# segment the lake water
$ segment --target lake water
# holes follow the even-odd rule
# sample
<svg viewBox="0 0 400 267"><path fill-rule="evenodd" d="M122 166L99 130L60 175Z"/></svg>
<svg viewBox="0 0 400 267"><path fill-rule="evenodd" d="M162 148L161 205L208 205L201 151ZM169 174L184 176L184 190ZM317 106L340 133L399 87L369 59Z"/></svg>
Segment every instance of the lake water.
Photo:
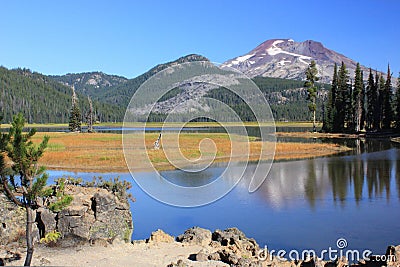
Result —
<svg viewBox="0 0 400 267"><path fill-rule="evenodd" d="M132 182L133 186L131 192L137 201L131 204L135 229L132 238L137 239L148 238L151 232L160 228L173 235L181 234L184 230L193 226L199 226L213 230L231 227L238 227L249 237L253 237L262 246L267 245L269 249L313 249L317 251L331 247L336 250L336 239L345 238L348 244L348 249L369 249L377 253L383 253L389 244L400 244L400 150L398 146L386 140L360 141L342 139L341 141L355 148L352 152L330 157L293 161L275 162L267 178L260 188L254 193L248 193L249 176L245 175L238 185L222 199L201 207L191 208L182 208L170 206L157 201L142 191L136 184L129 173L120 174L114 173L103 174L91 173L71 173L63 171L49 171L51 178L69 175L90 180L95 175L106 177L119 176ZM195 175L178 171L162 172L172 183L188 186L197 186L213 180L223 171L224 166L215 166ZM135 173L138 179L150 179L151 173ZM151 185L161 190L165 182L159 180ZM184 198L189 196L171 195L170 198ZM225 181L229 182L230 177L226 177Z"/></svg>

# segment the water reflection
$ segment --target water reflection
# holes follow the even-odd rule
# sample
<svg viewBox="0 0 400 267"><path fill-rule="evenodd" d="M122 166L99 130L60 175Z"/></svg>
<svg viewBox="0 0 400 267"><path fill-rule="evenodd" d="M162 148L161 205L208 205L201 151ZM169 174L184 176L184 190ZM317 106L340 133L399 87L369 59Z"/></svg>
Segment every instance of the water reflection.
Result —
<svg viewBox="0 0 400 267"><path fill-rule="evenodd" d="M288 206L304 205L297 200L305 200L310 208L314 210L322 205L324 199L331 199L334 203L344 207L347 203L354 202L358 205L362 201L383 198L388 200L395 197L395 193L391 191L391 187L397 187L397 196L400 200L400 170L398 166L400 158L400 151L387 142L369 142L357 140L346 141L356 146L352 152L340 157L336 156L295 161L275 162L266 180L254 195L260 197L274 208L278 210ZM181 186L200 186L214 181L224 170L224 166L219 166L197 173L188 173L181 171L168 171L161 173L168 181ZM242 179L238 185L240 194L248 194L248 185L254 174L255 164L249 164ZM241 172L235 172L234 168L230 173L225 173L221 182L230 184L237 180ZM369 150L378 150L383 148L391 148L386 150L366 153Z"/></svg>
<svg viewBox="0 0 400 267"><path fill-rule="evenodd" d="M268 178L258 192L262 197L276 208L280 208L290 205L297 205L293 200L303 197L307 200L309 206L314 209L321 204L321 199L329 198L330 193L334 202L344 206L349 202L355 201L357 204L361 201L366 198L370 200L380 198L385 198L388 200L395 196L391 191L391 187L397 187L397 197L400 197L400 170L398 166L400 157L400 150L394 149L389 150L351 156L319 158L315 159L275 163Z"/></svg>

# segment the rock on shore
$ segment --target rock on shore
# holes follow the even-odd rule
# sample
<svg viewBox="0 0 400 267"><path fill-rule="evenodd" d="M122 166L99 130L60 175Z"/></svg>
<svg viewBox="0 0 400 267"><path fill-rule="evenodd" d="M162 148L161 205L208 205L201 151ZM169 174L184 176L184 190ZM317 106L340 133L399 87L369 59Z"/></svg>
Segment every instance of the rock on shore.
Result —
<svg viewBox="0 0 400 267"><path fill-rule="evenodd" d="M209 267L214 266L266 266L299 267L348 267L348 261L344 257L333 262L327 262L317 258L311 258L306 260L292 261L275 257L268 257L268 252L262 251L255 240L247 237L238 228L231 228L224 230L216 230L212 232L206 229L195 227L187 230L176 238L159 229L151 234L147 240L137 240L130 243L124 243L117 239L112 244L106 243L79 245L67 248L42 246L36 249L33 261L33 265L50 266L145 266L163 266L174 267L205 266ZM356 267L400 266L400 246L389 246L386 254L395 256L396 260L361 262L352 266ZM19 265L23 264L22 260L11 261L11 265Z"/></svg>

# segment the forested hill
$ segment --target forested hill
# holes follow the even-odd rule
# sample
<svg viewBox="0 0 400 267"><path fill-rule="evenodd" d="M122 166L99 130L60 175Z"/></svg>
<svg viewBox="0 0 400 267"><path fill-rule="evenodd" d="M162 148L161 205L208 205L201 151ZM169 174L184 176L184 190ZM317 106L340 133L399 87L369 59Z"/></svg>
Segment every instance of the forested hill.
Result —
<svg viewBox="0 0 400 267"><path fill-rule="evenodd" d="M132 79L127 79L127 78L115 75L111 75L100 72L90 72L69 74L57 76L48 76L56 81L70 86L74 85L77 92L86 95L88 95L93 99L106 103L113 104L126 108L135 91L148 79L155 74L171 66L187 62L202 61L209 61L208 59L200 55L190 54L173 61L157 65L148 71Z"/></svg>
<svg viewBox="0 0 400 267"><path fill-rule="evenodd" d="M275 120L278 121L305 121L310 120L310 113L308 108L307 95L307 91L304 87L304 81L264 77L256 77L252 79L264 94L269 104ZM213 98L221 101L225 103L235 110L244 121L249 121L254 120L254 117L245 103L234 94L225 88L217 88L208 92L207 97ZM317 84L318 89L317 96L317 110L316 114L318 120L322 120L322 113L324 100L326 100L330 85L325 85Z"/></svg>
<svg viewBox="0 0 400 267"><path fill-rule="evenodd" d="M68 123L71 104L72 91L70 86L74 85L77 92L83 120L88 106L87 96L92 97L96 120L106 122L123 121L125 110L132 96L142 83L156 73L172 65L192 61L204 61L209 59L202 56L192 54L167 63L158 65L145 73L133 79L128 79L118 76L105 74L101 72L93 72L70 74L59 76L47 76L25 69L19 69L9 70L0 66L0 114L4 117L3 122L10 122L13 115L22 111L30 123ZM308 110L307 92L303 87L304 81L262 77L256 77L252 80L259 86L270 104L275 120L303 121L309 120L310 114ZM241 114L248 114L248 111L241 101L222 89L214 89L209 92L207 96L215 98L230 105ZM327 90L323 90L319 90L317 104L317 118L322 120L322 104L327 95ZM157 120L165 116L153 116ZM245 115L247 121L253 117ZM324 85L326 89L330 86Z"/></svg>
<svg viewBox="0 0 400 267"><path fill-rule="evenodd" d="M59 76L50 76L54 79L63 83L70 85L74 84L77 91L91 96L92 98L102 102L117 105L124 108L128 105L131 98L140 85L153 75L172 65L186 62L199 61L208 61L208 59L200 55L191 54L170 62L158 65L138 77L129 80L119 76L109 75L99 72L70 74ZM309 120L310 112L308 111L307 92L303 87L304 81L277 78L259 77L255 77L253 80L265 94L270 104L274 116L276 120L304 121ZM227 103L236 109L240 112L248 113L246 111L239 111L239 109L243 109L243 104L227 92L220 89L214 89L207 95ZM327 95L327 90L319 90L317 104L317 118L322 120L322 104ZM165 116L156 116L152 118L162 119ZM329 85L324 88L328 89Z"/></svg>
<svg viewBox="0 0 400 267"><path fill-rule="evenodd" d="M70 87L73 85L77 93L80 93L85 95L89 95L92 99L97 98L97 95L101 95L108 90L114 87L122 84L128 81L128 79L124 77L115 75L111 75L100 72L86 72L82 73L69 73L64 75L60 75L48 76L56 81L66 85Z"/></svg>
<svg viewBox="0 0 400 267"><path fill-rule="evenodd" d="M11 122L12 116L19 112L23 112L29 123L67 123L72 102L71 97L72 93L71 88L59 83L44 75L34 72L32 72L28 69L18 69L10 70L0 66L0 114L4 117L3 122ZM121 121L125 112L124 108L97 101L93 101L93 105L96 113L96 118L101 121ZM88 107L88 103L87 96L82 95L78 95L80 108L84 116Z"/></svg>
<svg viewBox="0 0 400 267"><path fill-rule="evenodd" d="M100 100L108 103L115 104L120 106L127 107L131 98L138 88L148 79L155 74L171 66L187 62L202 61L210 61L201 55L191 54L178 59L177 60L162 64L159 64L143 74L135 78L131 79L112 88L112 90L107 90L100 93L96 98Z"/></svg>
<svg viewBox="0 0 400 267"><path fill-rule="evenodd" d="M304 87L304 81L278 78L260 77L256 77L252 79L264 94L270 105L273 114L276 121L305 121L310 120L310 113L308 108L307 91ZM317 108L316 112L317 120L322 121L324 103L328 96L328 91L331 86L327 84L317 84L318 89L317 92Z"/></svg>

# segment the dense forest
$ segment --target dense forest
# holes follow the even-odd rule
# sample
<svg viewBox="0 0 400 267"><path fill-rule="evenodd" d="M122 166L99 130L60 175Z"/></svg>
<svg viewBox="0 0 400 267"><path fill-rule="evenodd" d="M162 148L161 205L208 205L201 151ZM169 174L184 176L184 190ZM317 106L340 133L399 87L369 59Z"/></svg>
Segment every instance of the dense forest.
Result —
<svg viewBox="0 0 400 267"><path fill-rule="evenodd" d="M389 65L386 77L382 74L369 70L367 83L365 85L363 77L364 73L361 71L359 63L357 66L354 79L350 78L345 64L343 62L339 68L335 65L331 88L328 96L325 115L323 119L323 130L327 132L359 132L363 130L371 132L385 132L390 131L394 128L400 131L400 76L397 82L397 89L395 95L392 83L392 75Z"/></svg>
<svg viewBox="0 0 400 267"><path fill-rule="evenodd" d="M262 77L256 77L253 80L263 93L268 101L275 120L280 121L306 121L310 119L307 102L307 90L303 89L304 81L292 80L276 78ZM244 121L254 121L255 119L254 115L246 103L238 96L226 88L218 88L209 91L206 96L212 98L219 100L230 106L240 117ZM323 107L324 100L326 99L328 90L331 86L327 85L317 84L317 87L320 89L318 94L317 103L319 107ZM322 120L323 114L322 112L323 108L317 109L317 118Z"/></svg>
<svg viewBox="0 0 400 267"><path fill-rule="evenodd" d="M64 123L68 122L72 101L72 93L71 88L59 83L44 75L25 69L19 69L9 70L0 66L0 114L3 118L3 122L10 122L15 114L22 112L29 123ZM97 101L93 101L93 105L96 115L96 120L101 121L121 121L124 115L125 109L117 106ZM83 115L85 114L89 107L87 97L82 95L78 95L79 105Z"/></svg>
<svg viewBox="0 0 400 267"><path fill-rule="evenodd" d="M171 64L193 60L204 60L203 57L191 55L172 62L160 65L133 79L126 80L122 77L95 72L94 73L68 74L64 76L47 76L25 69L19 69L9 70L3 67L0 68L0 108L5 122L11 121L12 115L22 111L29 123L68 123L72 102L72 91L70 86L76 86L78 104L81 111L83 122L89 106L87 96L92 97L95 121L109 122L122 121L127 106L131 97L144 81L156 73L166 68ZM306 92L301 81L274 78L256 77L254 81L265 95L271 107L275 120L303 121L308 120L310 116L307 107ZM230 105L246 121L253 120L254 116L243 101L224 88L210 90L207 96L220 100ZM319 90L318 101L317 119L322 120L323 101L327 96L327 90ZM165 118L165 114L151 114L149 121L161 121ZM163 97L160 101L167 99L179 93L179 88L176 88ZM98 77L98 85L89 82L94 77ZM324 85L324 89L330 89L329 85Z"/></svg>
<svg viewBox="0 0 400 267"><path fill-rule="evenodd" d="M76 89L78 106L81 112L83 122L89 109L88 95L93 101L92 106L94 121L109 122L119 122L123 121L125 110L131 98L136 91L147 79L170 66L186 62L197 61L208 61L205 57L192 54L167 63L158 65L145 73L133 79L127 79L123 77L96 72L69 74L58 76L47 76L25 69L16 69L10 70L0 66L0 116L4 116L3 122L10 122L14 113L22 112L29 123L65 123L69 120L72 102L72 86ZM358 132L362 130L375 131L385 131L395 128L400 129L400 90L398 81L397 90L393 87L394 81L389 67L386 75L370 70L367 74L362 72L358 63L354 78L350 77L346 65L336 66L331 85L316 83L316 121L323 121L323 130L327 132ZM304 86L304 81L262 77L256 77L252 79L263 93L268 101L276 121L308 121L311 117L308 98L309 91ZM251 121L255 119L247 104L232 92L224 88L217 88L209 91L206 96L222 101L232 107L244 121ZM181 93L181 88L175 88L162 97L159 102L166 100ZM148 121L162 121L167 115L152 113ZM368 75L368 79L364 80L364 75Z"/></svg>

